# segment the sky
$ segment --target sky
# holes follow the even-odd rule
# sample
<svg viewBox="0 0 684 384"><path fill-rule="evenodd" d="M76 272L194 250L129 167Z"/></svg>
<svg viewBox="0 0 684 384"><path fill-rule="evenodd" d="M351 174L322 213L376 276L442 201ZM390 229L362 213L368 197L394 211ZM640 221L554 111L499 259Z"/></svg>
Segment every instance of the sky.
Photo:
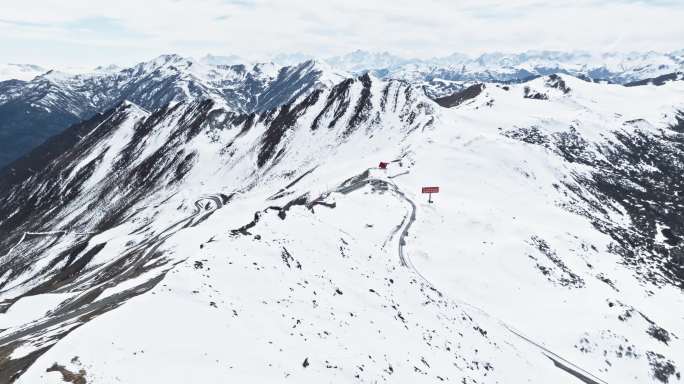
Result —
<svg viewBox="0 0 684 384"><path fill-rule="evenodd" d="M320 57L334 56L355 50L384 51L410 58L426 58L460 52L473 55L494 51L517 52L528 50L642 51L652 50L666 52L684 49L684 0L343 0L2 0L0 7L0 63L29 63L47 66L91 66L111 64L130 65L169 52L197 58L208 53L219 55L237 55L248 60L265 60L279 53L300 53Z"/></svg>

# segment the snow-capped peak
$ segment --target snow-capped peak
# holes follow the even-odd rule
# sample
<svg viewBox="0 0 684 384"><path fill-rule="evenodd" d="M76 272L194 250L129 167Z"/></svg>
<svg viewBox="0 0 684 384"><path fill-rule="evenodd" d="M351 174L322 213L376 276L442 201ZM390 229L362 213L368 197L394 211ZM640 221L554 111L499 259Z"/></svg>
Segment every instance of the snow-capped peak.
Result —
<svg viewBox="0 0 684 384"><path fill-rule="evenodd" d="M520 53L488 52L472 57L458 53L447 56L428 59L408 59L385 53L375 53L363 51L356 51L346 55L331 58L326 61L334 67L356 73L364 72L370 70L386 78L401 78L416 81L430 82L434 80L449 81L496 81L501 82L522 81L534 76L545 75L552 73L566 73L594 80L602 80L619 83L626 83L684 70L684 62L680 51L672 53L646 52L626 52L591 53L583 51L551 51L532 50Z"/></svg>
<svg viewBox="0 0 684 384"><path fill-rule="evenodd" d="M6 64L0 64L0 81L9 80L17 80L28 81L43 73L47 71L46 69L40 66L31 64L19 64L10 63Z"/></svg>
<svg viewBox="0 0 684 384"><path fill-rule="evenodd" d="M55 69L52 69L38 76L36 79L40 79L55 83L62 83L72 79L75 75Z"/></svg>
<svg viewBox="0 0 684 384"><path fill-rule="evenodd" d="M117 72L123 69L123 68L119 66L114 64L110 64L110 65L99 66L94 69L94 72L99 73L112 73Z"/></svg>
<svg viewBox="0 0 684 384"><path fill-rule="evenodd" d="M218 55L207 54L199 59L199 63L200 62L204 64L213 66L222 65L228 65L228 66L240 64L247 64L250 62L237 55L217 56Z"/></svg>
<svg viewBox="0 0 684 384"><path fill-rule="evenodd" d="M387 52L374 52L357 50L345 55L332 57L325 61L334 67L349 72L361 72L379 69L392 69L414 61L415 60L406 59L396 55L391 54Z"/></svg>

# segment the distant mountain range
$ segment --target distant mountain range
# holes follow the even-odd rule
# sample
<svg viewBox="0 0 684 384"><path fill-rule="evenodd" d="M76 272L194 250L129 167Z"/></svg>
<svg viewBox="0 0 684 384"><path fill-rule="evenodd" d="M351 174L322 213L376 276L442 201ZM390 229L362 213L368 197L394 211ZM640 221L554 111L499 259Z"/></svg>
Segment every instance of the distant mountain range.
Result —
<svg viewBox="0 0 684 384"><path fill-rule="evenodd" d="M381 77L391 77L410 78L431 76L451 80L506 81L532 75L547 75L550 71L571 74L577 77L587 76L593 79L604 80L621 83L656 77L663 74L680 71L684 68L684 49L671 52L622 52L592 53L581 51L528 51L520 53L488 52L477 56L455 53L445 56L422 59L404 57L386 52L374 52L357 50L344 55L323 58L301 53L283 53L272 56L270 59L256 62L236 55L225 56L208 54L198 59L187 59L194 62L210 66L242 64L249 67L261 63L271 63L277 66L293 66L309 60L322 62L338 70L355 74L360 74L370 71ZM29 80L48 71L46 67L30 64L0 64L0 81L13 79ZM71 68L63 72L76 74L87 71ZM115 66L110 66L108 70L123 69ZM105 67L97 67L95 71L101 71Z"/></svg>
<svg viewBox="0 0 684 384"><path fill-rule="evenodd" d="M327 63L336 68L353 73L361 73L369 71L381 78L389 78L402 79L424 85L428 94L434 97L444 96L463 88L463 82L518 82L552 74L567 74L590 81L623 84L639 81L677 72L684 72L684 50L669 53L645 52L592 54L585 52L531 51L520 53L505 53L495 52L473 57L458 53L447 56L428 59L407 59L387 53L374 53L363 51L356 51L349 54L328 59Z"/></svg>

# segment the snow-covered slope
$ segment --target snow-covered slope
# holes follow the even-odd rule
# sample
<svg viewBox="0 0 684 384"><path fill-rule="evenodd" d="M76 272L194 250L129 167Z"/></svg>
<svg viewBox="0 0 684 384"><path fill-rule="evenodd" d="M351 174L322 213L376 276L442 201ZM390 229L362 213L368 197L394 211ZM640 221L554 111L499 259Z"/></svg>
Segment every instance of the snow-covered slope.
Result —
<svg viewBox="0 0 684 384"><path fill-rule="evenodd" d="M684 320L676 309L683 304L681 189L684 88L682 81L631 87L589 83L567 76L552 76L517 85L488 84L448 108L441 107L405 81L383 81L367 75L312 92L276 109L243 115L215 100L181 102L149 113L129 101L68 130L0 176L0 330L0 380L31 384L83 380L88 383L211 382L309 382L624 383L677 382L682 364ZM442 187L431 205L419 191L428 184ZM376 168L379 161L390 162L386 170Z"/></svg>

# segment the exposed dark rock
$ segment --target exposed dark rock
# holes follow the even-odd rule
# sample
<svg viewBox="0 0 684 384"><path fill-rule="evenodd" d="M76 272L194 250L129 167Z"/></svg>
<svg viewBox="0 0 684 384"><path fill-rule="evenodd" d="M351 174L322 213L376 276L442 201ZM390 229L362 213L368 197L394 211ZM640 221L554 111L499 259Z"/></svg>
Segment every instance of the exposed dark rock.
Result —
<svg viewBox="0 0 684 384"><path fill-rule="evenodd" d="M531 239L532 245L536 247L542 254L548 258L559 271L560 276L554 276L558 273L552 271L546 266L539 264L536 265L542 272L545 275L552 281L558 280L561 285L579 288L583 287L585 283L583 279L572 271L562 260L557 254L548 244L546 241L534 235Z"/></svg>
<svg viewBox="0 0 684 384"><path fill-rule="evenodd" d="M438 104L443 107L450 108L457 106L463 103L468 100L472 99L478 96L485 88L485 84L476 84L468 87L461 91L455 93L449 96L444 97L435 99Z"/></svg>
<svg viewBox="0 0 684 384"><path fill-rule="evenodd" d="M670 342L671 338L669 332L666 330L653 324L649 327L649 328L647 332L649 335L655 339L660 341L667 345Z"/></svg>
<svg viewBox="0 0 684 384"><path fill-rule="evenodd" d="M338 120L343 116L350 104L349 95L350 86L354 83L354 79L347 79L332 88L326 100L325 106L312 122L311 130L315 130L319 128L320 122L326 114L332 112L333 116L328 126L328 129L334 127Z"/></svg>
<svg viewBox="0 0 684 384"><path fill-rule="evenodd" d="M86 375L85 370L81 369L77 373L69 370L65 367L56 363L54 363L51 367L46 369L46 372L59 372L62 376L62 381L75 384L87 384Z"/></svg>
<svg viewBox="0 0 684 384"><path fill-rule="evenodd" d="M529 86L525 86L524 89L524 98L539 100L548 100L549 98L547 94L534 91Z"/></svg>
<svg viewBox="0 0 684 384"><path fill-rule="evenodd" d="M551 74L545 82L546 86L557 89L561 91L565 94L569 94L571 90L566 84L562 77L557 75L558 74Z"/></svg>
<svg viewBox="0 0 684 384"><path fill-rule="evenodd" d="M297 105L287 104L281 107L277 115L268 125L266 131L262 139L261 147L258 156L257 165L262 168L268 160L272 159L276 149L281 142L285 133L295 125L299 116L305 112L309 107L315 104L320 96L321 91L315 91Z"/></svg>
<svg viewBox="0 0 684 384"><path fill-rule="evenodd" d="M357 102L356 106L354 107L354 111L349 121L348 126L344 133L345 136L350 135L356 128L359 125L363 122L368 120L369 114L372 109L371 96L371 89L372 81L368 74L359 77L359 81L362 83L363 87L361 91L361 95Z"/></svg>
<svg viewBox="0 0 684 384"><path fill-rule="evenodd" d="M675 366L673 361L665 358L663 355L653 352L649 351L645 353L647 357L652 370L653 376L658 380L663 383L669 383L672 376L680 377L680 374Z"/></svg>
<svg viewBox="0 0 684 384"><path fill-rule="evenodd" d="M669 82L674 81L679 81L684 80L684 73L680 72L675 72L673 73L666 74L654 78L650 78L631 82L624 84L624 86L629 87L648 85L652 85L661 86Z"/></svg>
<svg viewBox="0 0 684 384"><path fill-rule="evenodd" d="M626 121L627 129L612 132L615 138L598 147L588 143L572 125L568 131L545 135L536 127L510 129L501 133L507 137L548 148L569 162L587 165L593 170L588 178L585 174L576 174L574 178L563 183L576 199L589 207L585 209L575 205L568 208L591 219L598 230L611 236L615 242L608 250L622 256L626 263L640 271L639 276L659 284L670 282L684 288L684 225L680 219L679 210L671 208L684 206L684 183L679 175L684 174L684 116L679 112L675 117L675 124L659 134L648 133L637 128L644 121ZM613 201L624 208L632 224L630 228L624 228L614 223L609 216L609 211L615 211ZM664 240L662 244L656 242L658 227Z"/></svg>

